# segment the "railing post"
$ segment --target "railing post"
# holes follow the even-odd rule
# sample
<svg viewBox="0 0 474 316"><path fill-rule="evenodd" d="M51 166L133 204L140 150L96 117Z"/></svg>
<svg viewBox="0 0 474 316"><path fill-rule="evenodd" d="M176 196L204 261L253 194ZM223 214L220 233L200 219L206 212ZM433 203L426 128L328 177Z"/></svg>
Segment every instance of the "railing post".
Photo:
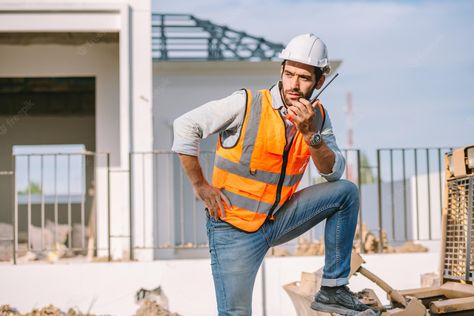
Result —
<svg viewBox="0 0 474 316"><path fill-rule="evenodd" d="M379 230L379 245L378 249L379 253L383 253L383 233L382 228L383 224L382 211L382 196L381 192L382 188L381 181L381 164L380 149L377 149L377 172L378 194L378 208Z"/></svg>
<svg viewBox="0 0 474 316"><path fill-rule="evenodd" d="M407 188L406 181L407 183L406 174L406 163L405 158L406 160L405 153L405 149L402 149L402 158L403 178L403 190L404 220L404 231L405 241L409 240L408 239L408 219L407 200Z"/></svg>
<svg viewBox="0 0 474 316"><path fill-rule="evenodd" d="M358 149L356 150L357 154L357 183L359 190L359 231L360 251L361 253L365 253L365 249L364 248L362 232L363 232L363 226L362 205L362 191L361 193L362 186L361 171L361 167L360 150Z"/></svg>
<svg viewBox="0 0 474 316"><path fill-rule="evenodd" d="M415 170L414 168L415 174L415 189L416 209L417 229L417 240L420 240L420 225L419 206L419 198L418 179L418 165L417 150L418 149L414 148L414 164Z"/></svg>
<svg viewBox="0 0 474 316"><path fill-rule="evenodd" d="M393 149L391 148L389 152L390 152L390 181L391 201L391 220L392 238L393 242L396 238L395 233L396 228L395 227L395 201L394 194L395 196L394 181L394 176L393 155Z"/></svg>
<svg viewBox="0 0 474 316"><path fill-rule="evenodd" d="M433 239L432 238L432 230L431 211L431 194L430 175L430 157L429 159L430 152L429 148L426 148L426 154L427 174L427 188L428 208L428 218L429 240Z"/></svg>
<svg viewBox="0 0 474 316"><path fill-rule="evenodd" d="M442 173L444 170L442 169L441 158L441 148L438 148L438 179L439 183L440 209L440 216L442 216L443 210L443 198L442 200L443 194L442 177Z"/></svg>
<svg viewBox="0 0 474 316"><path fill-rule="evenodd" d="M134 204L133 196L134 192L133 191L133 154L131 151L129 154L129 169L128 167L129 173L129 232L130 236L129 243L129 256L131 261L135 260L134 259L134 253L133 248L134 250L133 237L134 234L133 229L133 202Z"/></svg>
<svg viewBox="0 0 474 316"><path fill-rule="evenodd" d="M13 212L12 216L13 228L13 245L12 249L13 253L12 254L13 264L16 265L17 263L17 246L18 242L17 227L17 223L18 205L17 200L16 179L16 156L12 154L12 177L13 199L13 209L12 207Z"/></svg>
<svg viewBox="0 0 474 316"><path fill-rule="evenodd" d="M110 153L106 153L107 179L107 214L108 236L108 261L111 261L112 258L111 253L111 210L110 203L111 199L110 194Z"/></svg>

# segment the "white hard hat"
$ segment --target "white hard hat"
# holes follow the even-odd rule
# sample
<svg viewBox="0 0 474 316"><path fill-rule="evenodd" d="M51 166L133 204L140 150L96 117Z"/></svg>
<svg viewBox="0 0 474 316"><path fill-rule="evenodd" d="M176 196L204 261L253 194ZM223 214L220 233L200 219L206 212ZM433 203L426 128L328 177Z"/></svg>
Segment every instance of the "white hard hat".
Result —
<svg viewBox="0 0 474 316"><path fill-rule="evenodd" d="M322 68L323 73L328 74L330 70L326 44L322 40L313 34L309 33L307 34L299 35L290 40L286 48L281 51L279 58L286 60L290 60L317 67Z"/></svg>

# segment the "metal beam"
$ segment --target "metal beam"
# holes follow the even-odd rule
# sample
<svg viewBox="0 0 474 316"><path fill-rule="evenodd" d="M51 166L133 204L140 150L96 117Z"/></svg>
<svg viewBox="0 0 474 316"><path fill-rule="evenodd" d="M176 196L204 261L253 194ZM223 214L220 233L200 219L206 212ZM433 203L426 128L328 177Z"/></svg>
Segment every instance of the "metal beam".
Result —
<svg viewBox="0 0 474 316"><path fill-rule="evenodd" d="M207 20L203 20L189 14L162 14L154 13L152 16L152 55L154 60L201 60L205 61L214 60L250 60L254 61L269 60L276 58L278 53L285 47L281 44L268 41L263 38L250 35L245 32L234 30L226 26L216 24Z"/></svg>

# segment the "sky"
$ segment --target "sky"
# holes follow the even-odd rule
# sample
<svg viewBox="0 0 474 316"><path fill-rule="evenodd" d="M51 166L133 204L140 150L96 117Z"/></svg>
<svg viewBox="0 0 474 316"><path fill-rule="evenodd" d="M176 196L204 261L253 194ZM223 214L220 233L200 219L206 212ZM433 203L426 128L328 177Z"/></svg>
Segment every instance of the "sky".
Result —
<svg viewBox="0 0 474 316"><path fill-rule="evenodd" d="M284 44L296 35L310 32L320 37L327 45L330 59L340 59L344 62L337 71L341 74L322 95L321 100L329 112L340 148L347 147L347 116L345 112L347 93L352 93L354 147L372 153L377 148L400 147L434 147L443 146L454 147L474 144L474 55L474 1L325 1L303 0L203 0L185 1L153 0L153 11L163 13L188 13L215 23Z"/></svg>

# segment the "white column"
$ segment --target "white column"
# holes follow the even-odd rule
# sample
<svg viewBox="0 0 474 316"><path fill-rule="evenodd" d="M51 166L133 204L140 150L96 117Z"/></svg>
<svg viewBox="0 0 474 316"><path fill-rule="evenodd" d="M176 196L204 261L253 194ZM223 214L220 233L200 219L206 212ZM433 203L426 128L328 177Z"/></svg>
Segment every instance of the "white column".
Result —
<svg viewBox="0 0 474 316"><path fill-rule="evenodd" d="M132 69L131 78L131 124L130 128L131 146L133 152L149 152L153 150L152 100L152 67L151 44L151 2L137 2L130 1L131 9L131 30L130 39L132 44L130 48ZM132 183L134 184L134 234L137 239L136 246L150 247L150 249L135 251L135 257L139 260L152 260L154 243L154 208L153 185L154 181L153 162L152 155L148 155L143 159L137 157Z"/></svg>

